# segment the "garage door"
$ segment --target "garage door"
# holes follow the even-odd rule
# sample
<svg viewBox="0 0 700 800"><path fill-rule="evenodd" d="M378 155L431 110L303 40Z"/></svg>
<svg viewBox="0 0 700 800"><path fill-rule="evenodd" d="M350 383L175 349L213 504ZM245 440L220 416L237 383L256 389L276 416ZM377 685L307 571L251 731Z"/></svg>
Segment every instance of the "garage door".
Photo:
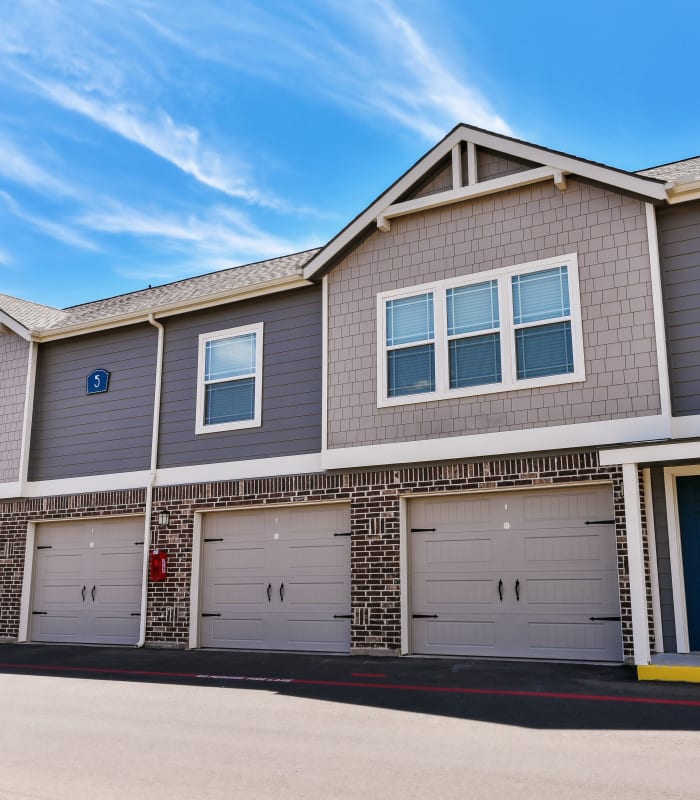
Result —
<svg viewBox="0 0 700 800"><path fill-rule="evenodd" d="M139 636L144 524L143 518L117 518L41 524L37 526L32 607L32 641L116 644L136 644Z"/></svg>
<svg viewBox="0 0 700 800"><path fill-rule="evenodd" d="M480 494L469 497L415 500L410 503L410 554L412 570L412 648L414 653L620 661L622 656L619 596L612 491L608 486L570 489Z"/></svg>
<svg viewBox="0 0 700 800"><path fill-rule="evenodd" d="M305 508L250 510L207 514L204 519L203 538L200 642L203 647L348 652L350 647L350 523L348 506Z"/></svg>

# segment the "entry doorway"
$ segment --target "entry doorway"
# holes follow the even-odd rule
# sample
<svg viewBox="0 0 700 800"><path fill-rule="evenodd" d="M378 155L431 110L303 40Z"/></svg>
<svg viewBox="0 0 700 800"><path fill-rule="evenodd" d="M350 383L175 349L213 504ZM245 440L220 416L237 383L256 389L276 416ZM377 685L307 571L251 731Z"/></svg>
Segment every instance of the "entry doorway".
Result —
<svg viewBox="0 0 700 800"><path fill-rule="evenodd" d="M690 652L700 652L700 475L677 476L677 495L683 570L689 646Z"/></svg>

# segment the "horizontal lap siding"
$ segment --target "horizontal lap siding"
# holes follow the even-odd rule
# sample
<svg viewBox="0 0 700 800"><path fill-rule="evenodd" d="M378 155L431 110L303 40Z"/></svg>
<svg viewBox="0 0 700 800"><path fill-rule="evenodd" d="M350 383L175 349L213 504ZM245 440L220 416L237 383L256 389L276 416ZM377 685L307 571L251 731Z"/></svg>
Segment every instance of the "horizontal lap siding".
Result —
<svg viewBox="0 0 700 800"><path fill-rule="evenodd" d="M659 589L662 627L663 644L665 652L676 652L675 619L673 600L673 591L669 541L663 467L652 467L651 472L653 511Z"/></svg>
<svg viewBox="0 0 700 800"><path fill-rule="evenodd" d="M321 451L321 287L309 287L166 320L162 414L161 419L159 467L167 467L306 454ZM195 435L198 340L199 334L264 322L262 427Z"/></svg>
<svg viewBox="0 0 700 800"><path fill-rule="evenodd" d="M157 336L155 329L148 325L136 325L111 331L43 344L39 348L35 405L30 463L30 480L45 480L148 469L152 428ZM86 396L86 377L97 367L111 372L109 390L105 393Z"/></svg>
<svg viewBox="0 0 700 800"><path fill-rule="evenodd" d="M700 203L694 203L687 206L674 207L659 213L658 225L667 327L669 364L672 392L673 413L680 416L700 413Z"/></svg>

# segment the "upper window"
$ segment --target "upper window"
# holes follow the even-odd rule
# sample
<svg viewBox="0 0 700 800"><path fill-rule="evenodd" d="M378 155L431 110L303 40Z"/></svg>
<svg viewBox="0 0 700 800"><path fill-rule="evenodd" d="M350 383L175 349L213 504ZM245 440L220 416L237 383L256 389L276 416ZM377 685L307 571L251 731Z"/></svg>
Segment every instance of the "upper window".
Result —
<svg viewBox="0 0 700 800"><path fill-rule="evenodd" d="M379 380L378 405L392 405L455 396L462 396L576 381L585 379L579 305L576 255L537 262L380 295L378 301L379 341L384 343L378 354Z"/></svg>
<svg viewBox="0 0 700 800"><path fill-rule="evenodd" d="M196 434L257 426L261 424L262 372L262 345L263 323L199 336L199 346Z"/></svg>

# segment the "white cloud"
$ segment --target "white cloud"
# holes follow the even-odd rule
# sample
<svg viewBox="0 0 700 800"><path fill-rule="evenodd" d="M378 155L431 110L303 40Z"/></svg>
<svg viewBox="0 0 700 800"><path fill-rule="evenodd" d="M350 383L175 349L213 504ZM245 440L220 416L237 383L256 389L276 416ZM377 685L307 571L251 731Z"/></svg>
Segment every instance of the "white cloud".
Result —
<svg viewBox="0 0 700 800"><path fill-rule="evenodd" d="M7 250L0 248L0 265L9 266L13 264L13 259Z"/></svg>
<svg viewBox="0 0 700 800"><path fill-rule="evenodd" d="M70 227L24 211L10 194L0 190L0 198L4 200L9 212L18 219L31 225L49 237L68 245L85 250L97 251L101 248Z"/></svg>
<svg viewBox="0 0 700 800"><path fill-rule="evenodd" d="M301 239L293 240L271 234L255 225L246 214L219 206L208 209L201 215L180 215L152 212L120 206L115 206L107 211L87 213L78 220L81 226L100 233L153 240L162 251L179 253L185 264L166 273L159 272L157 277L172 277L184 268L195 272L277 256L287 253L301 251L318 245L318 240Z"/></svg>
<svg viewBox="0 0 700 800"><path fill-rule="evenodd" d="M8 138L0 133L0 175L16 183L22 184L36 190L45 191L62 196L75 197L80 194L77 188L61 178L50 173L17 147L17 145Z"/></svg>

